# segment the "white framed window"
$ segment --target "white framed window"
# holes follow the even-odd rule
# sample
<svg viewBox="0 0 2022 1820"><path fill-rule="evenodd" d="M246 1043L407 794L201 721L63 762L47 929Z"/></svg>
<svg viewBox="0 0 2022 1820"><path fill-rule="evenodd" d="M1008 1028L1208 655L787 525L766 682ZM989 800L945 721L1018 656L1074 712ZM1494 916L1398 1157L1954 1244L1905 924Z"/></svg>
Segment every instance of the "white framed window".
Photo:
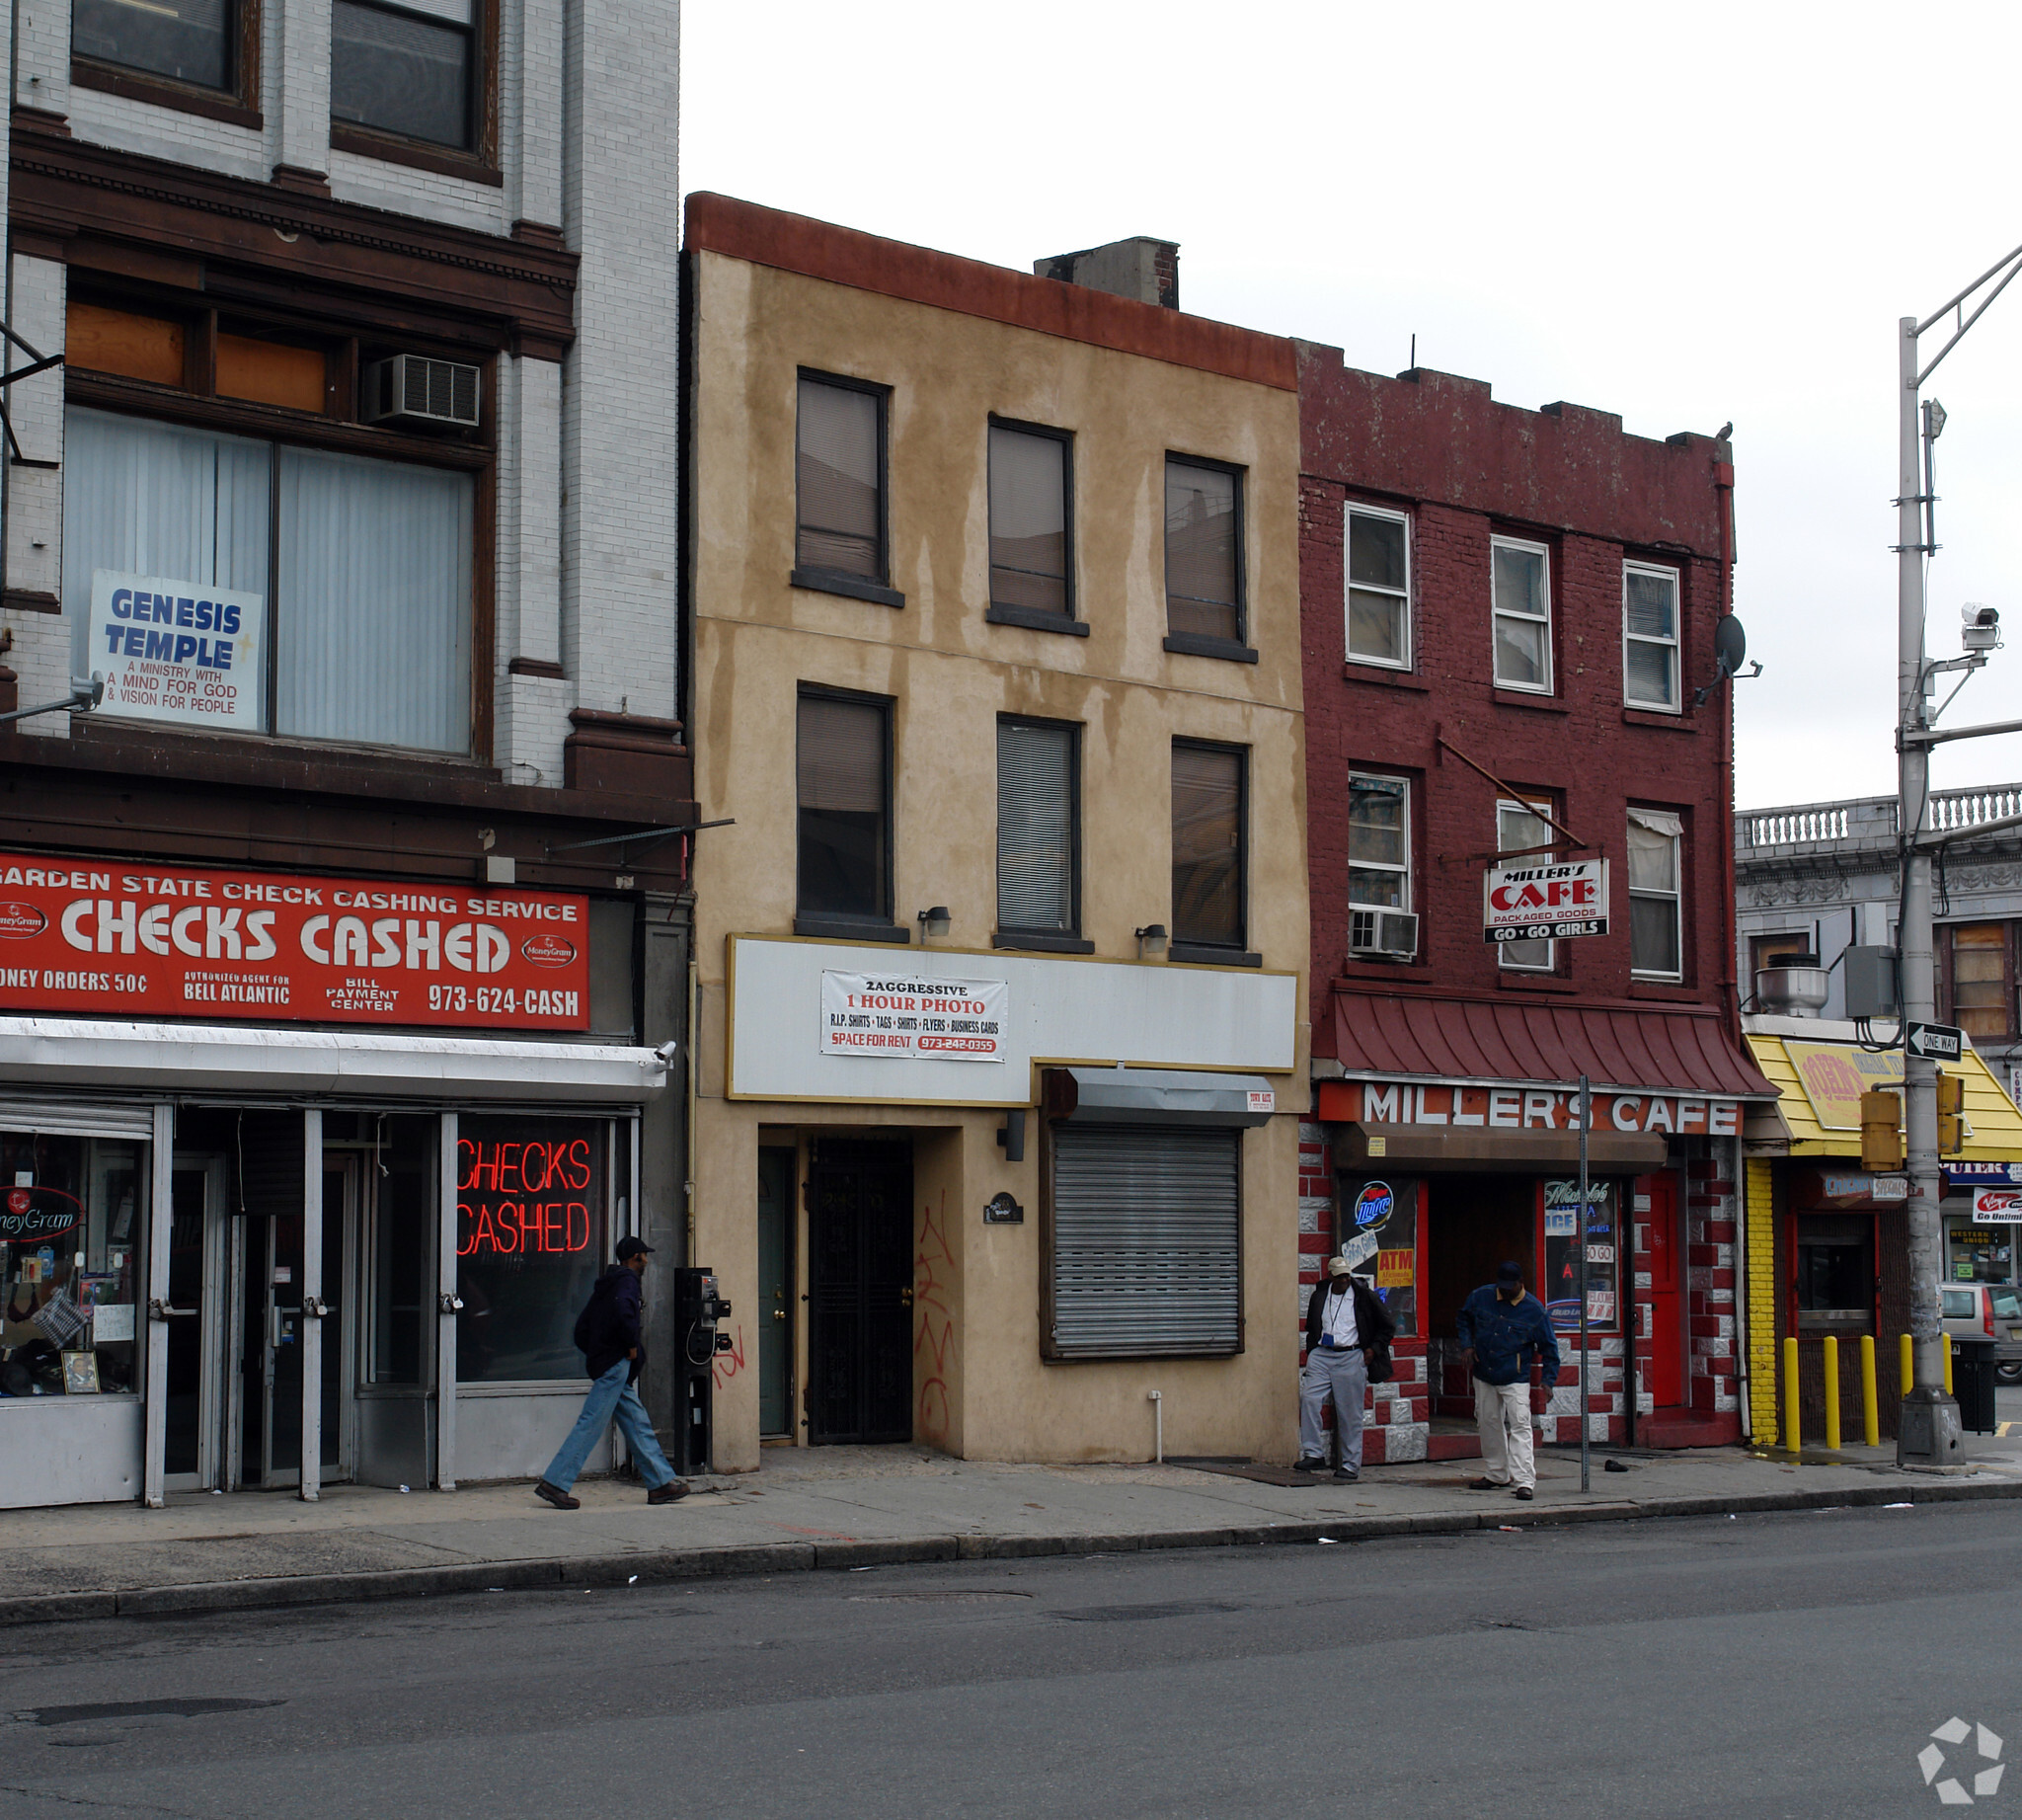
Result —
<svg viewBox="0 0 2022 1820"><path fill-rule="evenodd" d="M1549 694L1553 690L1549 552L1545 545L1497 536L1492 542L1492 566L1494 679L1498 686Z"/></svg>
<svg viewBox="0 0 2022 1820"><path fill-rule="evenodd" d="M1555 838L1545 815L1552 811L1550 802L1502 799L1497 804L1498 852L1518 853L1544 846ZM1550 972L1556 968L1556 943L1548 938L1512 941L1498 944L1498 963L1505 970ZM1540 853L1532 863L1543 863L1550 856Z"/></svg>
<svg viewBox="0 0 2022 1820"><path fill-rule="evenodd" d="M1632 976L1639 979L1673 982L1682 980L1681 879L1682 822L1675 813L1631 807L1628 812L1627 842Z"/></svg>
<svg viewBox="0 0 2022 1820"><path fill-rule="evenodd" d="M1349 835L1350 900L1352 908L1384 908L1411 910L1409 832L1409 783L1403 778L1351 772L1350 787Z"/></svg>
<svg viewBox="0 0 2022 1820"><path fill-rule="evenodd" d="M1405 514L1352 503L1346 508L1346 650L1350 661L1406 670L1411 669L1410 555L1409 521Z"/></svg>
<svg viewBox="0 0 2022 1820"><path fill-rule="evenodd" d="M1624 604L1623 699L1632 707L1673 713L1680 712L1679 584L1676 570L1627 561L1623 573Z"/></svg>

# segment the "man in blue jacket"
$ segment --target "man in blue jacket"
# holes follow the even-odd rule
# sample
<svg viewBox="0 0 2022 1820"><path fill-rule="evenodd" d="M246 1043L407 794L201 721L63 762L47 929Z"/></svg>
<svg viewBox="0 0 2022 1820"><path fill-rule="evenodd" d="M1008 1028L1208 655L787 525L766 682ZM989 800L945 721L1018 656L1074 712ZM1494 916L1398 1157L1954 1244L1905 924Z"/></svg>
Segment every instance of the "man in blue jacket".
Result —
<svg viewBox="0 0 2022 1820"><path fill-rule="evenodd" d="M574 1332L592 1382L578 1420L535 1488L537 1495L555 1508L573 1511L581 1504L569 1491L590 1453L615 1419L649 1487L647 1503L660 1506L686 1496L688 1488L669 1466L635 1387L644 1362L641 1280L652 1248L631 1235L618 1242L615 1263L598 1279Z"/></svg>
<svg viewBox="0 0 2022 1820"><path fill-rule="evenodd" d="M1523 1269L1514 1259L1499 1266L1494 1284L1481 1286L1465 1300L1457 1320L1463 1363L1471 1373L1485 1474L1469 1482L1472 1489L1511 1488L1514 1497L1527 1502L1534 1496L1535 1476L1531 1416L1534 1396L1540 1412L1557 1378L1561 1357L1543 1305L1525 1293ZM1529 1376L1533 1354L1542 1365L1541 1386L1533 1392Z"/></svg>

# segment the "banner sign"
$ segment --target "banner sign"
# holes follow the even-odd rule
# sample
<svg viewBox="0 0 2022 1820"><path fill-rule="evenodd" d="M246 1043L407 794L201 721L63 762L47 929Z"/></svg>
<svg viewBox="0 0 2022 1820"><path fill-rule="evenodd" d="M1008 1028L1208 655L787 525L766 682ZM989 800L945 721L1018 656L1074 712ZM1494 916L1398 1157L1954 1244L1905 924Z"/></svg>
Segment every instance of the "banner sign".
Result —
<svg viewBox="0 0 2022 1820"><path fill-rule="evenodd" d="M1608 861L1597 858L1555 864L1520 863L1491 867L1484 874L1484 941L1493 942L1604 935L1608 932Z"/></svg>
<svg viewBox="0 0 2022 1820"><path fill-rule="evenodd" d="M1975 1190L1973 1197L1973 1215L1976 1220L2003 1223L2022 1223L2022 1188L2015 1187L1995 1188L1983 1187Z"/></svg>
<svg viewBox="0 0 2022 1820"><path fill-rule="evenodd" d="M460 888L257 873L50 861L0 852L0 1009L88 1015L580 1031L589 1028L586 899L576 895L518 891L499 895Z"/></svg>
<svg viewBox="0 0 2022 1820"><path fill-rule="evenodd" d="M1430 1085L1371 1081L1326 1081L1320 1086L1319 1115L1325 1121L1512 1130L1576 1131L1579 1124L1577 1090L1523 1086ZM1592 1130L1736 1137L1740 1133L1741 1109L1738 1100L1684 1095L1668 1091L1629 1093L1595 1089L1592 1094Z"/></svg>
<svg viewBox="0 0 2022 1820"><path fill-rule="evenodd" d="M915 980L900 976L869 976L824 970L821 977L821 1054L829 1055L898 1057L923 1060L1003 1063L1009 988L1005 980Z"/></svg>
<svg viewBox="0 0 2022 1820"><path fill-rule="evenodd" d="M1784 1048L1818 1123L1824 1129L1856 1132L1860 1129L1860 1102L1863 1091L1902 1086L1905 1078L1904 1058L1900 1050L1869 1052L1845 1045L1813 1043L1787 1039Z"/></svg>
<svg viewBox="0 0 2022 1820"><path fill-rule="evenodd" d="M93 575L87 670L106 678L101 713L194 727L260 732L265 621L265 596L171 579L96 570Z"/></svg>

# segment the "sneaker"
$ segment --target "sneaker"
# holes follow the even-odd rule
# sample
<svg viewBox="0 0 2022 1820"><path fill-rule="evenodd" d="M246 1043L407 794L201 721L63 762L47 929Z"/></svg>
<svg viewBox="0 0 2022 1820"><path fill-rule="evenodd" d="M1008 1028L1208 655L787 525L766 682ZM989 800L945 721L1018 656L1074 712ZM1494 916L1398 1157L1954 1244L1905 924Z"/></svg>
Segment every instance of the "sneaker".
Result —
<svg viewBox="0 0 2022 1820"><path fill-rule="evenodd" d="M1531 1501L1533 1497L1533 1491L1531 1487L1523 1486L1518 1486L1511 1493L1516 1499L1523 1501Z"/></svg>
<svg viewBox="0 0 2022 1820"><path fill-rule="evenodd" d="M535 1494L556 1509L568 1511L579 1509L582 1501L542 1479L536 1483Z"/></svg>
<svg viewBox="0 0 2022 1820"><path fill-rule="evenodd" d="M647 1501L650 1505L658 1506L672 1503L688 1495L689 1487L685 1482L675 1479L661 1486L649 1490Z"/></svg>
<svg viewBox="0 0 2022 1820"><path fill-rule="evenodd" d="M1332 1477L1338 1482L1358 1482L1360 1477L1359 1468L1345 1464L1335 1469Z"/></svg>
<svg viewBox="0 0 2022 1820"><path fill-rule="evenodd" d="M1506 1481L1498 1481L1485 1477L1478 1477L1467 1482L1467 1489L1481 1491L1506 1488Z"/></svg>
<svg viewBox="0 0 2022 1820"><path fill-rule="evenodd" d="M1302 1457L1295 1464L1293 1470L1305 1472L1320 1472L1327 1469L1326 1461L1316 1457Z"/></svg>

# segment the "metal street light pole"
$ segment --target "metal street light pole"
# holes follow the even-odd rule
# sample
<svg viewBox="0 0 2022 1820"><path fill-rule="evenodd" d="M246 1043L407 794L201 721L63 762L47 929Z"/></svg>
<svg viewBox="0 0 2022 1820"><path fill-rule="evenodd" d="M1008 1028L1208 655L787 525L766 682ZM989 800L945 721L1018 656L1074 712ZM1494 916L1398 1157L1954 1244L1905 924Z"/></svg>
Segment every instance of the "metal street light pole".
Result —
<svg viewBox="0 0 2022 1820"><path fill-rule="evenodd" d="M1925 563L1933 548L1933 508L1919 407L1919 387L2022 268L2022 248L2016 248L1924 321L1904 317L1899 323L1899 836L1903 872L1899 934L1900 1011L1905 1024L1935 1020L1931 846L1923 839L1929 795L1930 715L1925 641ZM1942 1188L1937 1141L1936 1064L1905 1046L1905 1119L1913 1384L1905 1387L1899 1422L1899 1464L1932 1465L1956 1463L1963 1457L1957 1402L1944 1392L1944 1346L1940 1308ZM1919 367L1920 337L1955 311L1953 333L1927 363ZM1963 303L1984 290L1970 316ZM1982 729L1963 729L1946 737L1971 737Z"/></svg>

